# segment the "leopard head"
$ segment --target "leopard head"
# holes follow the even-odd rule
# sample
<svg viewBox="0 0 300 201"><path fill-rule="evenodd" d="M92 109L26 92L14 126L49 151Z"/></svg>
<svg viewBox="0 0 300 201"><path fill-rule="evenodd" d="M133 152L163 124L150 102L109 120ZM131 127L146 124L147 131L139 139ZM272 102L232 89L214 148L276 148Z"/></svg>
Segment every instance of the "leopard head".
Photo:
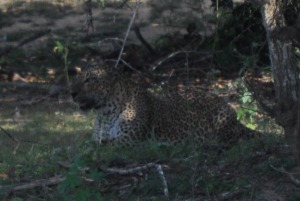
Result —
<svg viewBox="0 0 300 201"><path fill-rule="evenodd" d="M82 110L86 110L94 108L98 109L104 106L112 93L114 84L117 78L117 76L113 69L109 67L91 67L84 71L74 78L71 87L71 94L74 101L79 104L79 106Z"/></svg>

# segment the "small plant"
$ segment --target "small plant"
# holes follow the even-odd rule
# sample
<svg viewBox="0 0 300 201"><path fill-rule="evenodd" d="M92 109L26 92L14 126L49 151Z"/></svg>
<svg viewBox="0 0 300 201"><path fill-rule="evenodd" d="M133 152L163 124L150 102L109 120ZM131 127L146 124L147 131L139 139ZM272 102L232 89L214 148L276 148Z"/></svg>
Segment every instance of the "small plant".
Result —
<svg viewBox="0 0 300 201"><path fill-rule="evenodd" d="M83 150L83 154L78 154L75 159L70 168L64 175L65 179L62 183L58 185L58 190L63 196L65 200L88 201L90 200L101 201L103 200L99 187L101 186L101 182L104 177L104 174L96 169L92 169L87 172L86 168L88 164L89 159L92 154L92 149L87 148L86 153ZM89 179L85 178L88 177Z"/></svg>
<svg viewBox="0 0 300 201"><path fill-rule="evenodd" d="M257 127L258 126L256 121L255 118L257 114L257 107L253 99L252 95L249 91L245 89L243 92L241 97L240 100L242 104L242 106L238 109L237 114L237 116L238 120L242 120L245 121L247 127L251 128L252 129L256 129Z"/></svg>
<svg viewBox="0 0 300 201"><path fill-rule="evenodd" d="M237 110L237 119L245 124L248 128L253 129L257 129L258 125L257 118L256 118L259 112L259 110L258 106L253 97L251 92L248 90L243 81L239 79L230 86L230 88L234 88L239 90L240 96L239 100L240 106Z"/></svg>
<svg viewBox="0 0 300 201"><path fill-rule="evenodd" d="M67 46L64 46L61 42L57 41L55 42L55 46L53 50L56 54L57 53L61 54L64 64L64 70L68 86L69 84L70 86L70 81L68 71L69 62L68 59L69 50Z"/></svg>

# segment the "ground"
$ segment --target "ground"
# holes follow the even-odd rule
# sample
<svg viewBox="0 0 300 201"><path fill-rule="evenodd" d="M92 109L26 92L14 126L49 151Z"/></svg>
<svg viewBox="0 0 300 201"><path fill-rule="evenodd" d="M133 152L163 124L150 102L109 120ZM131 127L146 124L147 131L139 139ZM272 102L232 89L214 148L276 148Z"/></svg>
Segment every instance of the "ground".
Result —
<svg viewBox="0 0 300 201"><path fill-rule="evenodd" d="M212 82L209 78L190 78L194 86L201 87L209 85L208 90L216 92L231 101L244 123L263 132L263 136L249 140L244 140L225 150L219 142L209 142L201 147L191 144L176 146L161 144L155 141L144 143L136 147L125 147L99 146L89 141L92 132L94 112L82 113L64 89L53 94L48 93L53 86L65 86L64 73L65 66L78 66L94 57L94 53L80 43L73 44L74 40L84 40L86 32L80 30L84 26L85 14L83 10L71 4L63 3L46 3L41 4L17 3L13 6L2 5L2 28L1 32L0 105L0 197L4 200L14 201L31 200L174 200L218 200L295 201L300 199L300 191L284 171L298 172L294 162L290 156L290 151L276 125L261 112L250 113L238 109L239 103L252 105L252 100L248 98L247 92L239 80L220 77ZM98 38L121 37L127 28L127 23L106 24L96 23L104 19L111 20L116 12L119 16L118 20L128 22L131 13L131 9L117 10L110 8L95 10L95 28L106 30ZM49 29L53 31L8 52L9 45L15 45L39 31ZM52 52L58 45L57 41L70 49L65 63L63 57L65 52ZM265 82L270 81L270 74L266 71L262 76L255 79ZM147 39L155 36L142 33ZM143 30L152 27L145 25ZM130 40L135 41L134 33ZM177 85L179 89L185 82ZM167 199L166 188L169 194Z"/></svg>

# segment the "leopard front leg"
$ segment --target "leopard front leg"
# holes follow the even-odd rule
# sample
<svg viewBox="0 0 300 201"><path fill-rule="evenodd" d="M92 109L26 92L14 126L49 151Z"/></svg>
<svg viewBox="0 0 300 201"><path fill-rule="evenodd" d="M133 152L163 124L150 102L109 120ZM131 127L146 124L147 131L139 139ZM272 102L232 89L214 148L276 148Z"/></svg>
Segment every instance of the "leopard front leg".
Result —
<svg viewBox="0 0 300 201"><path fill-rule="evenodd" d="M130 122L120 119L119 116L108 116L100 114L98 114L95 121L93 134L92 137L93 140L100 144L104 143L115 144L125 145L129 146L135 144L135 142L140 141L140 136L144 134L144 129L139 125L137 125L135 121L130 121Z"/></svg>
<svg viewBox="0 0 300 201"><path fill-rule="evenodd" d="M92 138L95 141L100 144L103 143L111 142L115 141L118 137L119 136L121 136L120 130L118 129L119 125L119 119L112 115L105 115L101 113L100 113L98 114L97 114L94 125L94 128Z"/></svg>
<svg viewBox="0 0 300 201"><path fill-rule="evenodd" d="M96 117L94 124L94 127L92 136L92 140L95 141L100 144L102 142L104 134L104 132L102 123L103 124L102 118L103 119L101 115L98 114Z"/></svg>

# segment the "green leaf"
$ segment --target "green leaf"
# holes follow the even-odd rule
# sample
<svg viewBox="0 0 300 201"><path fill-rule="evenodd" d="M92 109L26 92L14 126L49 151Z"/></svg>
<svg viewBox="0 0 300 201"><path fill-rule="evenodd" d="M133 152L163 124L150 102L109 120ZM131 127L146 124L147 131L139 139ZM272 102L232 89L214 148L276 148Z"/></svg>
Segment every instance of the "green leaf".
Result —
<svg viewBox="0 0 300 201"><path fill-rule="evenodd" d="M256 125L252 123L247 123L246 126L251 129L254 130L257 128L257 125Z"/></svg>
<svg viewBox="0 0 300 201"><path fill-rule="evenodd" d="M245 92L241 98L242 103L245 103L243 104L251 102L252 98L251 93L249 92Z"/></svg>
<svg viewBox="0 0 300 201"><path fill-rule="evenodd" d="M237 119L240 120L245 116L245 114L244 109L240 108L237 110Z"/></svg>
<svg viewBox="0 0 300 201"><path fill-rule="evenodd" d="M60 41L55 41L55 46L53 50L54 52L63 53L65 48L64 47Z"/></svg>

